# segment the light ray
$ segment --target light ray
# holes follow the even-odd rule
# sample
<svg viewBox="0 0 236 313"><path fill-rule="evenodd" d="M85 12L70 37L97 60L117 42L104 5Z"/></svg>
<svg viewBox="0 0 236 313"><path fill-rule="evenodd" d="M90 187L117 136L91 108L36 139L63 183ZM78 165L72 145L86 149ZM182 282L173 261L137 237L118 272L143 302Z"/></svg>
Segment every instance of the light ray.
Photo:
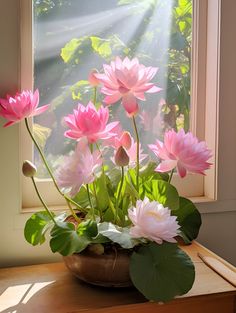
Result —
<svg viewBox="0 0 236 313"><path fill-rule="evenodd" d="M135 29L142 21L142 14L135 18L130 18L133 10L137 8L137 4L122 6L123 7L117 7L110 10L99 12L95 14L88 14L84 16L79 16L75 18L63 19L54 19L53 21L45 22L36 20L35 29L35 44L37 52L37 56L38 60L49 58L58 55L58 53L65 44L73 38L79 38L85 36L97 35L98 36L107 32L112 25L117 26L121 32L123 28L127 31L127 37L130 32L129 30ZM128 22L129 27L126 26Z"/></svg>
<svg viewBox="0 0 236 313"><path fill-rule="evenodd" d="M38 282L32 283L13 286L8 287L0 296L0 313L4 310L9 310L9 312L17 312L17 306L21 304L25 304L39 291L50 284L54 283L56 281L51 281L47 282Z"/></svg>

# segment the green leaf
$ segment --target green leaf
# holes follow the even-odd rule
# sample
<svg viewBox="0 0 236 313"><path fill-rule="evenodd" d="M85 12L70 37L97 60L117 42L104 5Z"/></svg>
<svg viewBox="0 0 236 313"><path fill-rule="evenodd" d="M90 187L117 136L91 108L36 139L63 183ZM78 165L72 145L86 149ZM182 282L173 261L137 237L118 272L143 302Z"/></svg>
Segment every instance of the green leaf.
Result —
<svg viewBox="0 0 236 313"><path fill-rule="evenodd" d="M136 189L135 184L136 186L136 173L134 169L130 169L125 177L124 184L123 183L122 193L123 195L127 195L131 197L133 203L135 203L138 198L139 200L139 194Z"/></svg>
<svg viewBox="0 0 236 313"><path fill-rule="evenodd" d="M74 253L78 253L84 250L91 242L86 236L80 236L75 229L75 225L71 223L68 223L62 222L54 226L51 232L51 236L50 245L52 252L58 252L64 256L66 255L70 255Z"/></svg>
<svg viewBox="0 0 236 313"><path fill-rule="evenodd" d="M129 232L129 228L121 227L119 227L111 223L105 222L98 224L98 233L108 238L112 241L119 244L122 247L126 249L130 249L134 247L138 242L138 241L133 239L130 235Z"/></svg>
<svg viewBox="0 0 236 313"><path fill-rule="evenodd" d="M27 220L27 221L25 225L24 232L25 239L31 244L34 246L38 244L41 244L45 242L45 234L48 229L52 226L52 222L50 217L47 212L43 211L35 213Z"/></svg>
<svg viewBox="0 0 236 313"><path fill-rule="evenodd" d="M107 190L107 186L106 182L107 178L105 174L101 174L101 176L96 179L96 189L98 205L97 205L100 210L105 210L109 205L109 195Z"/></svg>
<svg viewBox="0 0 236 313"><path fill-rule="evenodd" d="M90 88L91 90L89 82L86 80L81 80L79 81L70 87L70 89L72 93L72 99L75 100L82 100L82 95L89 92Z"/></svg>
<svg viewBox="0 0 236 313"><path fill-rule="evenodd" d="M149 162L147 165L140 170L140 178L141 178L146 181L151 179L162 180L168 181L169 177L168 173L159 173L154 171L157 166L158 165L154 162Z"/></svg>
<svg viewBox="0 0 236 313"><path fill-rule="evenodd" d="M80 189L80 190L73 199L76 203L77 203L83 208L89 207L90 206L89 202L86 188L83 185ZM90 194L91 200L94 206L96 205L96 203L95 199L92 194Z"/></svg>
<svg viewBox="0 0 236 313"><path fill-rule="evenodd" d="M112 52L110 44L110 41L106 39L103 39L99 37L91 36L90 38L92 43L92 47L96 53L98 53L100 56L105 58L111 56Z"/></svg>
<svg viewBox="0 0 236 313"><path fill-rule="evenodd" d="M73 38L61 49L61 56L64 62L67 63L71 60L79 46L80 46L81 42L79 39Z"/></svg>
<svg viewBox="0 0 236 313"><path fill-rule="evenodd" d="M117 190L117 185L119 184L121 177L121 172L118 168L114 167L110 169L109 170L107 174L110 180L110 183L112 187L114 193L114 190Z"/></svg>
<svg viewBox="0 0 236 313"><path fill-rule="evenodd" d="M166 302L172 299L176 296L182 295L188 292L191 288L193 284L195 276L194 266L188 255L175 244L165 242L161 245L151 243L146 246L142 246L138 251L132 254L130 264L130 277L135 287L149 300Z"/></svg>
<svg viewBox="0 0 236 313"><path fill-rule="evenodd" d="M87 236L89 238L96 237L98 233L98 230L96 221L90 220L91 219L84 221L79 224L77 229L77 233L81 236Z"/></svg>
<svg viewBox="0 0 236 313"><path fill-rule="evenodd" d="M179 24L179 28L182 33L185 29L186 27L186 22L184 21L180 21Z"/></svg>
<svg viewBox="0 0 236 313"><path fill-rule="evenodd" d="M106 243L110 242L110 239L106 237L101 234L98 234L96 237L91 239L91 243L95 244L96 243L103 244L101 243Z"/></svg>
<svg viewBox="0 0 236 313"><path fill-rule="evenodd" d="M154 200L159 202L159 203L163 204L164 207L167 207L172 210L177 210L179 207L179 196L177 191L175 187L169 183L165 181L161 180L153 180L145 183L144 186L146 190L146 194L150 200Z"/></svg>
<svg viewBox="0 0 236 313"><path fill-rule="evenodd" d="M180 230L184 233L188 240L192 241L193 239L197 238L201 224L201 216L195 205L188 199L181 197L180 196L180 200L179 209L173 212L174 215L177 216L178 221L180 226L181 226ZM185 240L185 236L182 236L184 240Z"/></svg>

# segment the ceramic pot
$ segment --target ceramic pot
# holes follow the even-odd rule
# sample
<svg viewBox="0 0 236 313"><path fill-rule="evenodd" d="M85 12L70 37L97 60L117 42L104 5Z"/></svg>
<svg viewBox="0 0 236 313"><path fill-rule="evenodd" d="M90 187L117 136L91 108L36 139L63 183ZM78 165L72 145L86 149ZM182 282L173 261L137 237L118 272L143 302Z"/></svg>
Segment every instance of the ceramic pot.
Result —
<svg viewBox="0 0 236 313"><path fill-rule="evenodd" d="M129 272L130 253L125 250L114 250L110 249L112 250L100 255L96 255L86 251L79 254L75 254L62 257L68 269L77 277L81 280L91 284L96 285L107 287L128 287L133 285L130 279Z"/></svg>

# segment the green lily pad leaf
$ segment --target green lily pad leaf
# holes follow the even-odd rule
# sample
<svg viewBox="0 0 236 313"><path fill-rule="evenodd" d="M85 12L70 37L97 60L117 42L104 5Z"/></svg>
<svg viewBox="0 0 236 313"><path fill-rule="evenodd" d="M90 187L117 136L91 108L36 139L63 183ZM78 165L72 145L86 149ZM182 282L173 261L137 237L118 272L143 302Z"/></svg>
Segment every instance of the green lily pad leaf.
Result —
<svg viewBox="0 0 236 313"><path fill-rule="evenodd" d="M167 207L172 210L177 210L179 207L179 196L177 191L175 187L169 183L163 180L153 180L148 182L147 181L144 185L145 190L146 188L146 194L150 200L154 200L159 202L159 203L163 204L164 207Z"/></svg>
<svg viewBox="0 0 236 313"><path fill-rule="evenodd" d="M98 208L101 210L106 210L109 205L109 196L106 184L107 180L107 178L105 174L101 174L96 180L96 186L97 202Z"/></svg>
<svg viewBox="0 0 236 313"><path fill-rule="evenodd" d="M120 227L117 226L111 223L105 222L98 224L98 233L108 238L112 241L119 244L122 247L126 249L129 249L134 247L138 242L138 241L133 239L130 235L129 232L129 228L125 227L124 228Z"/></svg>
<svg viewBox="0 0 236 313"><path fill-rule="evenodd" d="M190 240L189 239L185 234L183 231L179 231L181 232L178 234L183 240L186 245L190 245L192 241Z"/></svg>
<svg viewBox="0 0 236 313"><path fill-rule="evenodd" d="M96 237L92 238L91 243L95 244L95 243L99 244L106 243L110 242L110 239L106 237L101 234L98 234Z"/></svg>
<svg viewBox="0 0 236 313"><path fill-rule="evenodd" d="M91 241L85 236L80 236L75 229L75 228L74 224L70 223L61 222L56 225L55 225L51 231L51 235L50 246L53 253L58 252L64 256L73 254L74 253L78 253L84 250L88 245Z"/></svg>
<svg viewBox="0 0 236 313"><path fill-rule="evenodd" d="M151 243L145 246L143 246L136 252L132 253L130 264L130 277L135 287L149 300L166 302L172 299L176 296L182 295L188 292L192 287L195 277L195 270L192 262L188 255L177 246L177 244L169 243L166 242L161 245L155 243Z"/></svg>
<svg viewBox="0 0 236 313"><path fill-rule="evenodd" d="M139 198L139 195L136 189L135 188L133 181L131 177L128 172L128 174L125 178L124 185L123 184L124 194L128 195L127 194L133 199L136 200Z"/></svg>
<svg viewBox="0 0 236 313"><path fill-rule="evenodd" d="M81 44L81 40L80 40L76 38L72 38L71 41L66 44L61 50L61 56L64 62L67 63L72 59L78 48Z"/></svg>
<svg viewBox="0 0 236 313"><path fill-rule="evenodd" d="M67 213L65 212L62 213L56 216L54 216L55 221L58 222L64 222L67 216Z"/></svg>
<svg viewBox="0 0 236 313"><path fill-rule="evenodd" d="M87 191L85 187L83 185L80 189L80 190L73 199L76 203L77 203L83 208L85 208L90 207L90 203L89 203ZM95 207L96 204L96 201L94 196L91 193L90 196L92 203Z"/></svg>
<svg viewBox="0 0 236 313"><path fill-rule="evenodd" d="M96 237L98 233L98 230L96 221L90 220L91 219L84 221L79 224L78 227L77 232L80 236L83 235L89 237L89 238Z"/></svg>
<svg viewBox="0 0 236 313"><path fill-rule="evenodd" d="M121 172L118 168L114 167L112 168L107 168L107 174L110 181L111 187L113 190L113 194L115 189L116 190L121 178Z"/></svg>
<svg viewBox="0 0 236 313"><path fill-rule="evenodd" d="M197 238L201 224L201 216L195 205L188 199L181 197L180 198L180 202L179 209L173 212L174 215L177 216L177 219L181 227L180 229L183 234L186 235L181 237L186 241L187 240L193 241L192 240L196 238ZM185 236L187 237L186 239Z"/></svg>
<svg viewBox="0 0 236 313"><path fill-rule="evenodd" d="M111 48L111 44L109 40L94 36L92 36L90 37L91 41L93 50L100 55L100 56L105 58L110 56L112 52Z"/></svg>
<svg viewBox="0 0 236 313"><path fill-rule="evenodd" d="M45 241L45 234L48 229L53 225L50 217L48 213L44 211L39 211L41 212L34 213L27 221L25 225L24 232L25 239L26 239L28 243L32 244L33 246L44 243ZM53 216L55 215L52 212Z"/></svg>
<svg viewBox="0 0 236 313"><path fill-rule="evenodd" d="M155 168L157 167L157 163L153 162L150 162L142 168L140 170L140 178L144 179L146 181L152 179L168 181L169 177L169 175L170 174L166 173L155 172Z"/></svg>

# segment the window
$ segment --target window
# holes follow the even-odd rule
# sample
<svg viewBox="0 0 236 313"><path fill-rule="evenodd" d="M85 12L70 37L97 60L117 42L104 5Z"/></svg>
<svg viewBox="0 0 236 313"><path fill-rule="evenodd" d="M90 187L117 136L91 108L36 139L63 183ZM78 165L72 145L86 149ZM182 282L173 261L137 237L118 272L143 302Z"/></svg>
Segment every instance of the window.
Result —
<svg viewBox="0 0 236 313"><path fill-rule="evenodd" d="M208 0L202 1L193 0L193 59L192 63L193 77L192 83L193 85L190 121L193 129L200 139L205 138L215 154L214 167L208 172L201 189L201 197L196 199L198 208L203 215L204 223L199 239L203 243L233 262L232 248L224 244L229 238L235 241L235 214L236 202L235 191L236 151L235 140L228 140L235 132L236 107L233 101L234 97L235 75L235 54L236 44L230 35L236 28L236 23L234 16L236 5L235 1ZM28 135L25 131L24 124L19 132L19 124L7 129L0 128L1 153L0 158L0 183L1 237L5 239L0 243L1 249L0 266L5 266L44 262L52 259L52 255L46 245L33 249L23 239L22 232L25 222L29 217L30 208L37 206L35 192L31 187L30 181L25 180L23 185L23 212L21 208L21 178L21 166L22 162L18 156L21 149L22 159L30 159L32 155L32 146ZM18 89L32 88L32 51L31 0L9 0L0 2L0 29L1 43L4 48L0 50L0 66L1 70L0 81L2 98L7 93L13 93ZM53 204L60 203L60 198L56 199L57 194L53 195L54 189L49 183L40 182L40 188L44 188L44 195L50 196L49 203ZM196 190L196 184L190 184L188 179L184 179L181 186L185 193L189 187L193 187L192 196ZM209 203L200 203L198 202L216 198L216 190L220 190L216 201ZM213 232L219 228L221 232ZM1 126L5 122L0 120ZM201 118L204 112L205 118ZM54 208L60 207L54 204ZM19 37L21 32L21 41ZM216 185L218 179L218 188Z"/></svg>
<svg viewBox="0 0 236 313"><path fill-rule="evenodd" d="M201 139L207 138L207 132L204 123L207 113L205 109L206 57L207 8L206 3L188 0L176 1L141 0L137 1L123 0L110 0L100 2L92 0L86 2L65 0L55 1L34 0L33 4L29 1L22 2L22 13L27 15L22 27L22 48L26 51L22 59L22 86L33 86L32 71L34 65L34 85L40 89L41 95L41 104L51 103L52 110L46 115L40 116L35 120L32 126L39 138L52 167L57 167L59 154L68 152L72 148L63 136L64 128L61 122L62 116L70 113L77 102L87 102L92 96L92 91L85 81L92 66L101 69L102 64L108 62L115 55L138 56L144 65L154 65L160 68L156 78L157 85L162 87L164 91L157 96L148 98L148 106L159 121L160 129L155 127L155 136L162 137L164 129L184 127L186 131L190 128ZM51 205L63 205L41 165L37 153L32 151L32 145L28 139L24 138L25 144L24 154L30 156L34 155L34 160L40 169L38 183L44 195L49 195L47 202ZM186 179L180 181L177 176L173 178L181 194L201 197L206 195L205 182L204 178L198 175L188 175ZM24 180L23 195L23 207L33 207L40 205L36 198L32 197L33 191L28 181ZM34 63L32 59L32 32L34 32ZM208 196L214 198L214 188L208 191ZM34 25L32 29L32 8L34 13ZM125 129L127 125L127 120L122 120ZM142 143L147 132L143 131ZM191 90L191 113L190 110L190 88ZM146 114L144 103L141 109ZM193 50L191 54L191 41ZM114 115L118 113L113 111Z"/></svg>

